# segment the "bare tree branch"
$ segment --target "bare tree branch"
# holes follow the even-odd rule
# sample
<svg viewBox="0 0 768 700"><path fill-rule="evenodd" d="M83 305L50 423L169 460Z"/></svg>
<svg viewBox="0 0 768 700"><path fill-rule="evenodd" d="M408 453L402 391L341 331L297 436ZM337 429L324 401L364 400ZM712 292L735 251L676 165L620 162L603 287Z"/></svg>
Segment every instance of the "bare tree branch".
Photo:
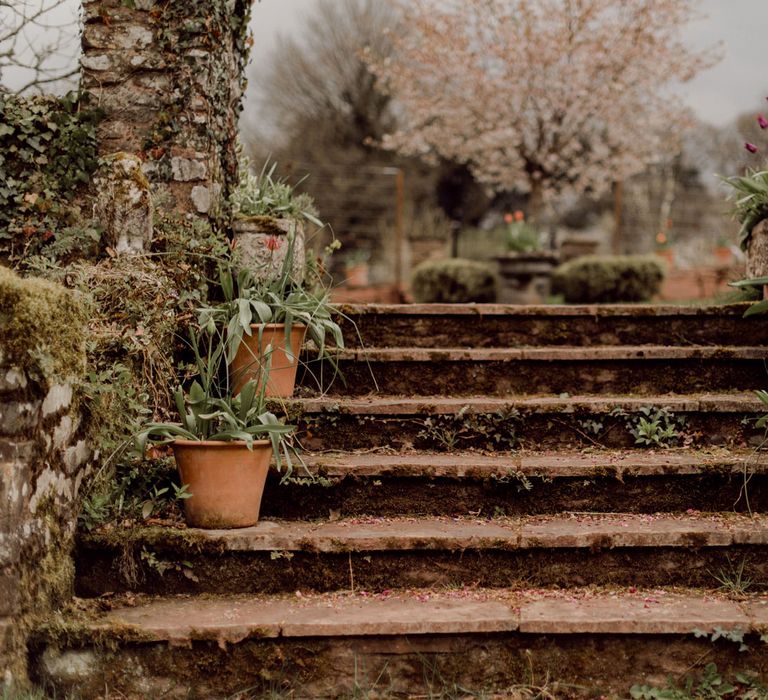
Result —
<svg viewBox="0 0 768 700"><path fill-rule="evenodd" d="M80 8L77 0L0 0L0 92L41 92L55 86L65 89L75 87L78 72L77 61L79 54Z"/></svg>

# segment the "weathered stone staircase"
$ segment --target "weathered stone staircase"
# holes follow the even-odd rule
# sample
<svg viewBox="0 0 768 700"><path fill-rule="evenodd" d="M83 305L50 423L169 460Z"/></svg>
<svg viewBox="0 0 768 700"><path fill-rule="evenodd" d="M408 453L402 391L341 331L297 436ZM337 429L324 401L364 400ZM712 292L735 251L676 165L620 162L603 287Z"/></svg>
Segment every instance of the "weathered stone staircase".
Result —
<svg viewBox="0 0 768 700"><path fill-rule="evenodd" d="M339 382L323 397L312 395L311 383L286 409L300 423L313 482L297 472L287 485L274 478L264 499L264 521L256 528L224 532L153 528L83 536L78 552L78 595L103 602L104 614L59 620L33 651L39 674L63 692L75 687L83 697L466 697L495 690L499 697L521 697L520 688L545 688L553 697L628 697L631 685L663 682L714 660L722 672L768 672L768 648L758 637L768 626L768 598L761 598L768 576L768 490L768 456L759 452L765 433L754 425L763 410L750 390L766 386L768 323L741 319L743 308L396 306L344 309L362 339L339 355L347 386Z"/></svg>

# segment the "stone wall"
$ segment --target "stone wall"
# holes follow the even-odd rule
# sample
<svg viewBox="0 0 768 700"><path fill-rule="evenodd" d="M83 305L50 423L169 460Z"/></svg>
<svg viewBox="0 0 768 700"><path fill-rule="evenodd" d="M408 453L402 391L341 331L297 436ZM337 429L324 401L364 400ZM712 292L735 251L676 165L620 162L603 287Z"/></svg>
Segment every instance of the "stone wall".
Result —
<svg viewBox="0 0 768 700"><path fill-rule="evenodd" d="M78 507L78 495L91 453L84 439L78 403L78 384L83 376L85 360L85 322L83 300L58 285L40 280L24 280L0 266L0 688L26 684L26 637L33 624L71 597L73 582L72 550Z"/></svg>
<svg viewBox="0 0 768 700"><path fill-rule="evenodd" d="M120 152L138 154L144 161L144 172L152 181L159 205L167 210L190 213L216 219L222 212L220 206L237 180L236 136L243 86L243 70L248 51L247 29L251 0L188 0L184 2L161 2L154 0L83 0L85 23L83 35L82 86L90 103L103 109L106 116L100 127L100 151L104 155Z"/></svg>

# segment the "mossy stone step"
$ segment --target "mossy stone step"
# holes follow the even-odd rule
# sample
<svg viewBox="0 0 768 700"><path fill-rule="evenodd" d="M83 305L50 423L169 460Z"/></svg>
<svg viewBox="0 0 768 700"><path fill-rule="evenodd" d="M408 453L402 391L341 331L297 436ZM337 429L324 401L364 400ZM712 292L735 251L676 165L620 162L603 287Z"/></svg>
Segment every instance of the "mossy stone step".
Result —
<svg viewBox="0 0 768 700"><path fill-rule="evenodd" d="M47 638L52 646L38 663L38 673L60 694L76 689L85 697L100 697L104 690L129 697L186 696L224 698L248 691L248 697L260 697L278 688L294 697L351 697L362 690L382 696L425 694L438 697L453 687L500 692L516 685L546 684L556 697L627 697L630 686L689 672L704 657L716 663L723 674L749 670L760 674L768 669L768 647L757 642L757 635L768 623L768 607L762 599L734 599L692 590L631 590L572 590L561 592L486 590L478 589L387 591L376 595L360 592L315 595L199 597L137 600L67 628L67 619L55 621ZM739 643L726 642L714 647L706 636L722 630L751 644L751 654L739 654Z"/></svg>
<svg viewBox="0 0 768 700"><path fill-rule="evenodd" d="M628 393L639 395L754 389L756 378L765 371L768 348L751 346L632 346L508 348L440 348L436 349L403 347L352 349L336 352L334 358L344 380L329 382L335 371L329 362L322 368L307 355L305 368L299 383L304 391L317 391L324 382L326 394L352 396L378 392L391 395L444 396L486 395L493 396L574 393Z"/></svg>
<svg viewBox="0 0 768 700"><path fill-rule="evenodd" d="M514 448L541 449L567 449L581 446L627 448L637 445L632 430L651 410L664 409L668 415L667 425L679 434L675 442L698 446L756 446L762 444L765 431L756 427L756 420L765 413L765 407L751 391L707 394L636 396L627 395L535 396L508 398L489 396L425 397L379 395L356 398L327 397L276 402L275 410L286 410L290 420L298 422L303 443L309 450L353 450L378 448L452 451L471 448L507 450Z"/></svg>
<svg viewBox="0 0 768 700"><path fill-rule="evenodd" d="M314 520L334 516L465 516L471 513L514 515L558 513L564 511L624 512L649 513L694 509L702 511L768 511L768 454L747 450L712 448L704 451L656 448L652 449L530 452L522 451L490 454L461 451L451 453L413 452L392 453L388 451L312 454L304 456L309 476L298 466L288 481L272 472L262 507L263 516L286 519Z"/></svg>
<svg viewBox="0 0 768 700"><path fill-rule="evenodd" d="M439 347L504 348L530 346L671 345L768 345L768 325L758 319L743 319L747 304L705 307L649 305L515 306L475 304L413 304L409 305L350 305L342 307L344 318L340 318L349 346L378 347Z"/></svg>
<svg viewBox="0 0 768 700"><path fill-rule="evenodd" d="M256 527L227 531L182 530L151 528L126 531L114 529L81 538L77 556L78 593L91 597L117 591L137 591L156 594L191 593L276 593L290 591L330 591L359 588L371 591L419 586L560 587L583 585L690 585L718 587L737 565L742 568L743 580L768 581L768 517L725 515L564 514L525 518L357 518L311 523L264 520ZM126 557L132 553L139 561L127 568Z"/></svg>

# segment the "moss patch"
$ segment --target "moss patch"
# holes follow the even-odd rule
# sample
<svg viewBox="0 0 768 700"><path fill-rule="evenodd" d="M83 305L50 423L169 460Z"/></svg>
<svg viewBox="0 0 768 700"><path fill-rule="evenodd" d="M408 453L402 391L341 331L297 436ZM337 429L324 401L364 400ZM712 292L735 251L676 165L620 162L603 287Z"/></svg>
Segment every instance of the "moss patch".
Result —
<svg viewBox="0 0 768 700"><path fill-rule="evenodd" d="M19 367L35 380L52 382L82 375L85 369L85 334L86 312L85 301L82 296L57 284L43 280L21 278L9 269L0 267L0 351L5 362Z"/></svg>

